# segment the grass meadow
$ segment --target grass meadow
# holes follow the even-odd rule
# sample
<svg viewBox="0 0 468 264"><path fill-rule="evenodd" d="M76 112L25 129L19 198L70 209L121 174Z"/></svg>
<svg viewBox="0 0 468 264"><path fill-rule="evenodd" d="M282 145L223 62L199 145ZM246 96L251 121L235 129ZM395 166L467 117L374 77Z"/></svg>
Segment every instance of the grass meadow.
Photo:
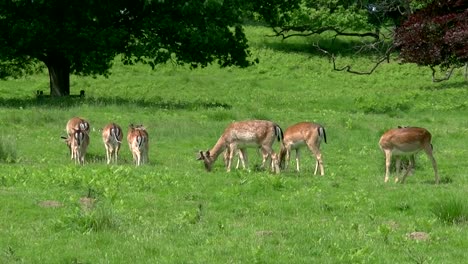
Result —
<svg viewBox="0 0 468 264"><path fill-rule="evenodd" d="M412 65L384 64L371 76L354 75L333 71L330 62L310 47L317 39L289 39L285 41L265 36L271 32L264 27L247 27L253 54L261 63L247 69L211 67L193 70L168 63L153 70L147 65L124 66L116 59L110 78L71 76L72 94L85 90L87 97L63 99L35 98L36 90L50 91L47 73L0 82L0 263L459 263L468 258L468 147L468 85L459 69L448 82L432 83L430 69ZM268 119L276 122L284 129L300 121L318 122L326 128L328 143L321 146L326 176L313 176L315 160L303 149L300 173L293 172L294 158L288 170L278 175L256 169L261 159L254 149L248 149L250 170L235 170L226 174L221 157L215 164L213 172L206 172L202 163L196 160L197 151L210 149L230 122L249 119ZM406 184L384 183L384 155L377 144L384 131L399 125L425 127L433 134L434 157L438 162L441 184L435 186L432 166L424 153L417 156L415 173L407 178ZM123 142L119 165L106 165L100 129L110 122L116 122L125 129L130 123L145 124L150 136L150 164L138 168L133 165L127 143ZM66 121L73 116L85 117L91 124L91 139L85 166L77 166L70 160L67 147L59 137L65 135ZM355 69L368 70L371 60L348 52L339 56L338 64L352 64Z"/></svg>

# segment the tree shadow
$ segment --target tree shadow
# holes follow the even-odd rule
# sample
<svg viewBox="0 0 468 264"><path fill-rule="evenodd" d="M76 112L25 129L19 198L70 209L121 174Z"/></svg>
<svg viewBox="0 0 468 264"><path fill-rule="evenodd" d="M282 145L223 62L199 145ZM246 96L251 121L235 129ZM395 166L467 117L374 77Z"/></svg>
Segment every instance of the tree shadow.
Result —
<svg viewBox="0 0 468 264"><path fill-rule="evenodd" d="M467 89L468 87L468 82L466 81L460 81L450 82L450 80L447 80L447 81L436 83L432 85L422 87L421 90L425 90L432 91L438 90L457 89Z"/></svg>
<svg viewBox="0 0 468 264"><path fill-rule="evenodd" d="M280 39L277 41L264 41L260 43L251 45L253 46L269 48L273 50L288 53L305 53L314 56L325 56L324 49L329 53L346 57L354 56L358 55L362 57L367 57L371 58L375 57L376 53L368 50L367 51L363 49L363 45L369 44L371 42L363 42L362 40L347 38L347 39L319 36L309 36L305 37L299 36L284 40L279 37L271 36L272 39ZM302 38L301 42L296 40Z"/></svg>
<svg viewBox="0 0 468 264"><path fill-rule="evenodd" d="M209 109L214 108L231 109L232 105L225 103L214 101L208 101L196 100L192 101L174 100L166 100L161 97L149 100L137 99L131 99L120 97L100 97L96 98L92 97L61 97L57 98L45 96L38 96L34 98L0 98L0 105L7 108L34 107L57 108L70 108L82 105L109 106L113 105L124 106L133 106L155 108L167 110L186 110Z"/></svg>

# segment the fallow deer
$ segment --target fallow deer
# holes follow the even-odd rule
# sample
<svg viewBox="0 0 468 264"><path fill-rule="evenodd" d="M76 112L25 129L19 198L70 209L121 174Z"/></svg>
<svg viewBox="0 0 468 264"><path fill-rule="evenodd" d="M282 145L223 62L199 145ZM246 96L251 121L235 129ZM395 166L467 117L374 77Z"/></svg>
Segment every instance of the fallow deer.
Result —
<svg viewBox="0 0 468 264"><path fill-rule="evenodd" d="M320 148L320 144L323 139L325 143L327 143L326 134L324 127L318 124L310 122L301 122L287 128L284 133L284 137L283 144L280 151L279 157L280 167L286 170L290 160L290 154L292 150L296 150L296 169L298 173L300 169L300 148L307 146L310 151L315 155L316 163L314 174L315 176L319 167L320 169L320 175L324 175L324 168Z"/></svg>
<svg viewBox="0 0 468 264"><path fill-rule="evenodd" d="M90 127L89 122L82 118L78 117L73 117L67 122L66 127L67 137L61 137L65 142L66 143L68 148L71 155L71 159L74 159L74 155L71 148L71 137L73 133L77 130L80 130L88 134L89 137L89 135Z"/></svg>
<svg viewBox="0 0 468 264"><path fill-rule="evenodd" d="M82 118L78 117L72 117L67 123L66 127L67 135L71 135L75 130L81 130L89 134L90 128L89 122Z"/></svg>
<svg viewBox="0 0 468 264"><path fill-rule="evenodd" d="M248 147L260 147L263 157L262 164L262 168L264 168L268 158L271 158L272 154L272 146L275 140L281 141L283 138L283 133L281 128L276 124L270 121L262 120L250 120L248 121L241 121L230 124L225 130L212 149L205 152L199 150L199 155L198 160L203 160L207 171L211 171L213 164L221 153L226 149L229 151L226 157L227 161L226 170L229 172L231 168L232 160L235 152L239 149L244 149Z"/></svg>
<svg viewBox="0 0 468 264"><path fill-rule="evenodd" d="M85 157L89 143L90 139L88 134L85 130L77 129L79 130L74 130L71 134L67 139L68 143L70 147L72 159L74 159L76 164L84 165Z"/></svg>
<svg viewBox="0 0 468 264"><path fill-rule="evenodd" d="M119 152L121 145L123 134L122 130L120 126L114 123L109 123L111 124L106 125L103 130L102 133L102 137L106 150L107 165L108 163L109 165L112 161L116 163L117 163Z"/></svg>
<svg viewBox="0 0 468 264"><path fill-rule="evenodd" d="M131 124L127 135L127 139L129 146L130 150L132 153L133 159L136 165L139 166L143 164L148 162L149 141L149 137L145 127L141 125L136 125Z"/></svg>
<svg viewBox="0 0 468 264"><path fill-rule="evenodd" d="M384 182L388 182L390 173L391 158L393 153L396 157L398 166L399 164L400 156L415 154L422 150L426 153L430 160L431 160L435 175L435 183L439 184L439 179L436 161L433 155L433 150L431 142L432 136L430 132L424 128L416 127L407 127L405 128L399 128L391 129L384 133L380 139L379 144L385 155L386 159L385 166L386 164L386 169ZM405 183L404 182L408 173L411 170L412 162L403 176L401 183ZM395 182L399 182L398 174L395 179Z"/></svg>

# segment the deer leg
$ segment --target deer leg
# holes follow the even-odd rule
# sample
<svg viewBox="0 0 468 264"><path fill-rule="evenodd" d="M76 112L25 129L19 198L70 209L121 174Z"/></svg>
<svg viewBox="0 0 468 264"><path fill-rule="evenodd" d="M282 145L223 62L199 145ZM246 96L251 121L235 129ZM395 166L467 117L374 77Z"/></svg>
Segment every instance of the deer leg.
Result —
<svg viewBox="0 0 468 264"><path fill-rule="evenodd" d="M262 169L265 168L265 163L266 165L267 160L271 154L271 148L262 147L262 154L263 158L261 167Z"/></svg>
<svg viewBox="0 0 468 264"><path fill-rule="evenodd" d="M244 170L245 170L247 165L246 166L247 162L247 156L246 149L239 149L239 158L238 162L237 167L239 167L239 159L242 164Z"/></svg>
<svg viewBox="0 0 468 264"><path fill-rule="evenodd" d="M412 163L410 162L407 169L404 174L401 181L402 185L404 183L409 172L412 168Z"/></svg>
<svg viewBox="0 0 468 264"><path fill-rule="evenodd" d="M299 172L300 170L300 152L299 148L296 148L296 171Z"/></svg>
<svg viewBox="0 0 468 264"><path fill-rule="evenodd" d="M232 161L234 154L237 149L236 146L231 145L228 149L229 152L227 166L227 172L230 172L232 163Z"/></svg>
<svg viewBox="0 0 468 264"><path fill-rule="evenodd" d="M433 156L432 146L429 144L428 146L424 148L425 151L430 160L431 160L434 171L435 177L435 184L439 184L439 177L438 173L437 164L435 158Z"/></svg>
<svg viewBox="0 0 468 264"><path fill-rule="evenodd" d="M385 183L388 182L389 178L390 171L391 159L392 154L391 150L384 150L385 154L385 159L386 157L385 164L386 167L385 172L385 176L384 181Z"/></svg>
<svg viewBox="0 0 468 264"><path fill-rule="evenodd" d="M314 144L313 142L307 142L309 149L313 155L315 155L316 160L316 164L314 174L315 176L317 173L318 166L320 169L320 175L323 176L324 174L324 170L323 163L320 150L318 144Z"/></svg>
<svg viewBox="0 0 468 264"><path fill-rule="evenodd" d="M289 148L286 149L285 157L284 170L287 170L288 166L289 166L290 160L291 149Z"/></svg>

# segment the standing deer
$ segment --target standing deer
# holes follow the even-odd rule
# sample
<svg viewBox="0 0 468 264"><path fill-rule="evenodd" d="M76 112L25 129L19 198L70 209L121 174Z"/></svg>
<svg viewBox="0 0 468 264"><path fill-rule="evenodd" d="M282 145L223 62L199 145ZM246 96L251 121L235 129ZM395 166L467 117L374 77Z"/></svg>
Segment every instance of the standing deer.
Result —
<svg viewBox="0 0 468 264"><path fill-rule="evenodd" d="M287 128L284 133L284 137L283 144L280 151L279 157L280 167L286 169L290 161L290 154L292 150L296 150L296 171L299 172L300 168L300 148L307 146L310 151L315 155L316 163L314 174L315 176L319 167L320 169L320 175L324 175L324 170L322 158L320 150L320 144L323 138L325 143L327 143L325 130L324 127L318 124L309 122L301 122Z"/></svg>
<svg viewBox="0 0 468 264"><path fill-rule="evenodd" d="M70 147L72 159L74 159L76 164L84 165L85 157L89 143L90 139L88 134L85 130L77 129L79 130L74 130L71 135L67 138L68 143Z"/></svg>
<svg viewBox="0 0 468 264"><path fill-rule="evenodd" d="M228 149L228 155L225 156L227 161L226 168L228 173L230 171L233 157L235 152L239 149L241 154L244 154L243 151L246 147L260 147L263 159L262 162L262 168L264 168L268 158L271 158L272 154L272 146L276 138L280 142L283 138L283 131L278 125L270 121L262 120L251 120L247 121L241 121L230 124L225 130L213 148L205 152L201 151L200 150L198 160L203 160L207 171L211 171L213 163L214 163L219 155L226 149Z"/></svg>
<svg viewBox="0 0 468 264"><path fill-rule="evenodd" d="M117 163L120 148L123 136L122 130L120 126L114 123L109 123L111 124L106 125L103 130L102 133L102 137L106 150L107 165L108 163L109 165L112 161L116 163Z"/></svg>
<svg viewBox="0 0 468 264"><path fill-rule="evenodd" d="M89 133L90 127L89 122L82 118L78 117L73 117L67 122L66 127L67 137L61 137L65 142L66 143L68 148L71 155L71 159L74 159L74 155L71 148L71 137L74 132L78 130L79 130L88 134L88 138L89 137Z"/></svg>
<svg viewBox="0 0 468 264"><path fill-rule="evenodd" d="M129 127L127 138L130 150L132 153L133 159L136 165L139 166L143 164L148 162L149 140L148 134L145 127L141 125L136 125L136 127L132 123Z"/></svg>
<svg viewBox="0 0 468 264"><path fill-rule="evenodd" d="M407 127L405 128L399 128L391 129L384 133L380 139L379 144L385 154L386 160L386 170L384 182L388 182L390 173L391 158L393 153L396 157L397 169L397 173L399 172L400 156L416 154L423 149L432 163L435 175L435 183L438 184L439 180L436 161L433 156L433 150L431 142L432 137L429 131L423 128L415 127ZM412 169L413 163L410 162L410 166L406 171L400 183L404 183L408 172ZM395 182L399 182L398 176L395 177Z"/></svg>

